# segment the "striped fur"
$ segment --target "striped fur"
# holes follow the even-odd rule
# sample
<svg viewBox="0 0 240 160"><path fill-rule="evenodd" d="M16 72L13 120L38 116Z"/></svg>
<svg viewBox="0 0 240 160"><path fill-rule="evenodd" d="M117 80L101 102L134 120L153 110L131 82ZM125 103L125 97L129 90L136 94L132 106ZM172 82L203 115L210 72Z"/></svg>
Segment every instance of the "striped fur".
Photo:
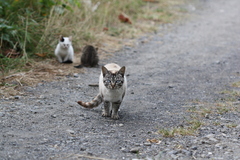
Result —
<svg viewBox="0 0 240 160"><path fill-rule="evenodd" d="M78 101L77 103L82 106L86 108L87 108L91 109L96 107L100 104L102 103L103 99L102 95L100 94L99 94L90 102L86 102Z"/></svg>

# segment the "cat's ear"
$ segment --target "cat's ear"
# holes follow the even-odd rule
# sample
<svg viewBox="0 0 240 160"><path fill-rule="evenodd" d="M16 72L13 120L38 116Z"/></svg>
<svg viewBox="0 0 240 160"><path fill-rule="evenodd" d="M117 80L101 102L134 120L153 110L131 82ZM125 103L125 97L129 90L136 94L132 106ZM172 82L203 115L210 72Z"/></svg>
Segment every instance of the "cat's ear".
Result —
<svg viewBox="0 0 240 160"><path fill-rule="evenodd" d="M62 42L64 42L64 39L62 35L60 35L59 40Z"/></svg>
<svg viewBox="0 0 240 160"><path fill-rule="evenodd" d="M105 77L105 75L109 72L106 67L102 66L102 69L103 77Z"/></svg>
<svg viewBox="0 0 240 160"><path fill-rule="evenodd" d="M125 72L125 68L127 67L123 66L118 72L120 74L123 76L124 76Z"/></svg>
<svg viewBox="0 0 240 160"><path fill-rule="evenodd" d="M70 36L69 39L69 41L72 41L72 36Z"/></svg>

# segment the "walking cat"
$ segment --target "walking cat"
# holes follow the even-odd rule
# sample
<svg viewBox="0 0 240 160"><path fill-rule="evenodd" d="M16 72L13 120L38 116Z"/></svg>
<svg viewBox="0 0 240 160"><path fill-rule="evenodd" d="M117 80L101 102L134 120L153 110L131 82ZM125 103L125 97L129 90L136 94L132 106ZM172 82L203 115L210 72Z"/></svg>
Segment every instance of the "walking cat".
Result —
<svg viewBox="0 0 240 160"><path fill-rule="evenodd" d="M127 86L127 80L125 74L125 66L121 67L115 63L111 63L109 64L104 65L106 66L102 66L102 70L99 79L99 92L97 96L90 102L86 102L78 101L78 104L86 108L92 108L96 107L103 102L104 102L104 107L102 113L102 117L107 117L111 116L112 119L119 119L118 111L126 92Z"/></svg>
<svg viewBox="0 0 240 160"><path fill-rule="evenodd" d="M57 60L61 63L73 63L74 54L74 50L72 46L72 37L70 36L71 37L66 37L60 36L59 42L55 50L55 55L57 58Z"/></svg>
<svg viewBox="0 0 240 160"><path fill-rule="evenodd" d="M97 47L96 50L93 46L89 45L86 45L83 49L81 59L81 64L79 66L75 66L76 68L89 67L93 67L98 65L99 57L98 59Z"/></svg>

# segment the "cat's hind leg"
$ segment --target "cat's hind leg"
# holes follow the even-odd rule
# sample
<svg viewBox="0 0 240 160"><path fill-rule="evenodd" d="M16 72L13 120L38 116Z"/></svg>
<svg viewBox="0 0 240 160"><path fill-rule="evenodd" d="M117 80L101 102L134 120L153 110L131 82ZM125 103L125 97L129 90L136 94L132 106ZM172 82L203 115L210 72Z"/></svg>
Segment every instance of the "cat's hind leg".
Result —
<svg viewBox="0 0 240 160"><path fill-rule="evenodd" d="M110 115L110 102L108 101L104 101L104 107L102 112L102 116L105 117L109 117Z"/></svg>
<svg viewBox="0 0 240 160"><path fill-rule="evenodd" d="M116 120L120 118L118 114L118 111L121 104L121 101L117 101L119 102L113 102L112 105L112 111L111 118Z"/></svg>

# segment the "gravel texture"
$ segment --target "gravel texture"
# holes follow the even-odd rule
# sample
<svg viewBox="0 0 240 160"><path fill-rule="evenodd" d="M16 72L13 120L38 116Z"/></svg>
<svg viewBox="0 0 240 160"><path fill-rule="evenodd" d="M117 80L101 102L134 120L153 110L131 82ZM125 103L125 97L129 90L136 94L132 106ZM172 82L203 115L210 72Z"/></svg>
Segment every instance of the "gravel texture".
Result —
<svg viewBox="0 0 240 160"><path fill-rule="evenodd" d="M215 108L211 104L221 103L225 95L221 94L222 91L237 89L230 86L234 82L240 81L240 0L212 0L206 1L202 0L187 7L191 10L191 19L177 24L160 26L158 33L145 37L140 38L134 48L127 47L115 56L99 63L114 62L127 67L128 81L128 92L120 109L120 120L101 117L101 106L94 109L84 109L75 102L79 100L88 101L97 95L98 88L89 86L87 84L97 84L101 68L85 68L85 73L77 73L72 76L68 76L65 80L58 82L41 83L34 87L24 87L25 95L12 97L0 100L0 160L15 159L36 159L40 160L53 159L132 159L163 160L167 159L186 160L193 159L236 160L240 159L240 113L235 110L222 113L207 113L199 120L204 123L199 129L197 134L189 136L178 136L167 138L158 133L159 129L169 129L188 125L187 121L195 114L188 111L189 106L199 108L199 104ZM232 103L235 108L240 107L240 98Z"/></svg>

